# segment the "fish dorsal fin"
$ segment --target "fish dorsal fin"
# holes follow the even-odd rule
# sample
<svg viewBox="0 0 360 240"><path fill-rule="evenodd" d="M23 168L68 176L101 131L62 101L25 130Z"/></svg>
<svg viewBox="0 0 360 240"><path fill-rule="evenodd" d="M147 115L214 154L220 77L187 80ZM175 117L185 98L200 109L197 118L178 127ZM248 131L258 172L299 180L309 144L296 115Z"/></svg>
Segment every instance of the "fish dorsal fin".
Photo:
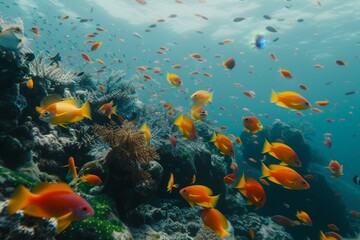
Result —
<svg viewBox="0 0 360 240"><path fill-rule="evenodd" d="M52 104L62 101L62 97L60 95L54 94L53 95L49 95L44 98L41 102L40 104L41 108L45 109Z"/></svg>
<svg viewBox="0 0 360 240"><path fill-rule="evenodd" d="M270 169L274 171L280 170L291 169L291 168L279 165L273 164L269 166Z"/></svg>
<svg viewBox="0 0 360 240"><path fill-rule="evenodd" d="M33 193L38 194L43 194L48 193L61 191L68 192L73 192L73 191L70 187L70 186L65 183L55 183L41 182L43 183L39 183L33 190Z"/></svg>
<svg viewBox="0 0 360 240"><path fill-rule="evenodd" d="M209 188L205 186L199 185L195 185L191 186L194 187L207 194L208 195L212 195L213 193L213 191Z"/></svg>

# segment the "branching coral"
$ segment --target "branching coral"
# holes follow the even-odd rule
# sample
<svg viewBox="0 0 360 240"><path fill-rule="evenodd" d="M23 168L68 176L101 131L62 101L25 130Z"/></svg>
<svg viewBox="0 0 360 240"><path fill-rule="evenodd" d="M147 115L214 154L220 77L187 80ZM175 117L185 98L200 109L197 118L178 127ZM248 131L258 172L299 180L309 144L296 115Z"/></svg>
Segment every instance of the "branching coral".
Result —
<svg viewBox="0 0 360 240"><path fill-rule="evenodd" d="M29 67L32 74L41 78L45 81L44 84L48 87L52 86L53 85L61 85L65 86L70 85L74 83L73 79L74 75L73 71L66 71L64 67L59 67L56 65L50 65L46 63L45 64L45 59L42 53L41 53L30 63Z"/></svg>
<svg viewBox="0 0 360 240"><path fill-rule="evenodd" d="M106 142L107 142L112 149L113 154L115 154L122 159L126 160L127 159L131 161L136 160L141 164L148 164L152 160L158 160L159 156L156 151L154 147L147 145L144 137L143 132L139 131L131 122L125 121L121 127L112 122L108 126L103 126L97 125L93 127L94 131Z"/></svg>

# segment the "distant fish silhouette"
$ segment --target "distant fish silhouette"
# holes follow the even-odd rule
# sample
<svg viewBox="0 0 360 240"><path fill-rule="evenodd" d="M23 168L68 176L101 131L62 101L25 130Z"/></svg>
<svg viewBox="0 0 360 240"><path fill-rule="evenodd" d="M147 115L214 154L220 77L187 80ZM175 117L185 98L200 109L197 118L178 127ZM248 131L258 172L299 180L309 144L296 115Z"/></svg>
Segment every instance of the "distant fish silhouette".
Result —
<svg viewBox="0 0 360 240"><path fill-rule="evenodd" d="M354 176L353 178L353 182L357 185L360 185L360 176Z"/></svg>
<svg viewBox="0 0 360 240"><path fill-rule="evenodd" d="M62 60L61 59L60 53L57 53L56 55L49 58L51 61L49 65L51 66L55 63L57 66L58 68L60 64L58 63Z"/></svg>

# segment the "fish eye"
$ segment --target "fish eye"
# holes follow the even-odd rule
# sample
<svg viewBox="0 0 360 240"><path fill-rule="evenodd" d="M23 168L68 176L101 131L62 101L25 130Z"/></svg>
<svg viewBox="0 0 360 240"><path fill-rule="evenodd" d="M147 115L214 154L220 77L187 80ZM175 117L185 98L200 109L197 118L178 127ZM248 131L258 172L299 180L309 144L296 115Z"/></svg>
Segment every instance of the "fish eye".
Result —
<svg viewBox="0 0 360 240"><path fill-rule="evenodd" d="M306 185L308 184L304 181L300 182L304 185Z"/></svg>
<svg viewBox="0 0 360 240"><path fill-rule="evenodd" d="M83 211L85 212L89 210L88 209L87 207L83 207L82 210Z"/></svg>
<svg viewBox="0 0 360 240"><path fill-rule="evenodd" d="M244 118L244 121L248 121L248 118Z"/></svg>
<svg viewBox="0 0 360 240"><path fill-rule="evenodd" d="M186 192L186 189L184 189L183 192Z"/></svg>
<svg viewBox="0 0 360 240"><path fill-rule="evenodd" d="M46 117L50 115L50 112L47 111L43 113L43 116Z"/></svg>
<svg viewBox="0 0 360 240"><path fill-rule="evenodd" d="M304 104L309 105L309 103L307 102Z"/></svg>

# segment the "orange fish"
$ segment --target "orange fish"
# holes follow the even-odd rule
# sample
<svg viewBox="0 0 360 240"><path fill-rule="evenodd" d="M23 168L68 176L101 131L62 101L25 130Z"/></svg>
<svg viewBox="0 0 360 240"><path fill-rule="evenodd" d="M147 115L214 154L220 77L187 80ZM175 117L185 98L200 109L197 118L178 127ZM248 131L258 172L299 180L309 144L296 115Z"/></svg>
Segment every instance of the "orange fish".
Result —
<svg viewBox="0 0 360 240"><path fill-rule="evenodd" d="M306 85L302 84L300 84L299 87L303 90L307 91L308 89L308 87Z"/></svg>
<svg viewBox="0 0 360 240"><path fill-rule="evenodd" d="M147 71L147 67L145 66L138 66L137 69L141 71L146 72Z"/></svg>
<svg viewBox="0 0 360 240"><path fill-rule="evenodd" d="M113 106L113 101L111 101L111 102L103 104L98 110L99 112L100 113L105 116L109 118L110 119L113 114L116 115L117 106Z"/></svg>
<svg viewBox="0 0 360 240"><path fill-rule="evenodd" d="M253 229L251 228L248 229L249 233L249 234L251 238L251 240L254 240L255 236L255 233Z"/></svg>
<svg viewBox="0 0 360 240"><path fill-rule="evenodd" d="M220 150L221 154L222 154L233 157L235 153L233 144L230 139L226 136L222 134L219 133L219 134L214 133L214 134L211 140L209 141L214 142L214 145Z"/></svg>
<svg viewBox="0 0 360 240"><path fill-rule="evenodd" d="M336 63L341 66L344 66L348 64L344 61L342 60L336 60Z"/></svg>
<svg viewBox="0 0 360 240"><path fill-rule="evenodd" d="M330 237L332 236L328 237L321 231L320 232L320 240L338 240L334 237Z"/></svg>
<svg viewBox="0 0 360 240"><path fill-rule="evenodd" d="M179 185L178 184L174 184L174 177L172 172L170 175L170 176L167 187L167 191L171 193L172 189L174 188L178 188Z"/></svg>
<svg viewBox="0 0 360 240"><path fill-rule="evenodd" d="M231 57L229 58L223 62L222 63L223 66L227 69L232 70L235 66L235 61L233 57Z"/></svg>
<svg viewBox="0 0 360 240"><path fill-rule="evenodd" d="M107 30L101 27L97 27L96 30L101 31L105 31Z"/></svg>
<svg viewBox="0 0 360 240"><path fill-rule="evenodd" d="M34 86L34 82L31 77L26 83L26 85L29 89L33 89Z"/></svg>
<svg viewBox="0 0 360 240"><path fill-rule="evenodd" d="M91 47L91 51L95 51L96 50L102 45L102 42L95 42Z"/></svg>
<svg viewBox="0 0 360 240"><path fill-rule="evenodd" d="M39 32L39 28L37 26L33 26L32 28L31 26L31 29L36 36L39 37L40 36Z"/></svg>
<svg viewBox="0 0 360 240"><path fill-rule="evenodd" d="M229 174L224 177L223 180L225 184L231 184L235 182L236 180L236 176L233 172L232 174Z"/></svg>
<svg viewBox="0 0 360 240"><path fill-rule="evenodd" d="M311 108L312 111L315 112L319 113L323 112L321 109L317 108Z"/></svg>
<svg viewBox="0 0 360 240"><path fill-rule="evenodd" d="M304 225L312 226L313 224L311 219L308 214L309 213L307 213L304 211L297 211L296 216Z"/></svg>
<svg viewBox="0 0 360 240"><path fill-rule="evenodd" d="M181 133L184 135L186 139L194 141L195 140L197 140L197 134L195 126L193 122L189 117L185 116L184 117L182 113L176 120L175 119L174 125L178 126Z"/></svg>
<svg viewBox="0 0 360 240"><path fill-rule="evenodd" d="M98 85L98 88L101 93L105 93L106 91L105 87L102 85Z"/></svg>
<svg viewBox="0 0 360 240"><path fill-rule="evenodd" d="M253 116L242 117L242 122L244 126L248 132L255 133L262 130L263 128L259 119Z"/></svg>
<svg viewBox="0 0 360 240"><path fill-rule="evenodd" d="M295 151L287 145L283 143L280 143L274 142L270 144L265 138L265 142L264 144L262 154L267 153L277 159L283 162L282 163L282 164L296 167L301 167L302 165Z"/></svg>
<svg viewBox="0 0 360 240"><path fill-rule="evenodd" d="M235 140L235 141L238 145L242 144L242 142L240 138L241 137L237 137Z"/></svg>
<svg viewBox="0 0 360 240"><path fill-rule="evenodd" d="M171 134L170 136L169 134L169 140L170 144L174 147L176 147L177 142L175 136Z"/></svg>
<svg viewBox="0 0 360 240"><path fill-rule="evenodd" d="M311 107L310 103L302 96L299 94L295 92L288 91L284 92L276 92L272 89L271 102L271 103L275 103L279 106L286 108L291 108L297 110L303 110L307 109Z"/></svg>
<svg viewBox="0 0 360 240"><path fill-rule="evenodd" d="M69 19L69 17L70 16L66 15L61 18L64 20Z"/></svg>
<svg viewBox="0 0 360 240"><path fill-rule="evenodd" d="M320 64L315 64L314 67L316 68L320 68L320 69L324 68L324 66Z"/></svg>
<svg viewBox="0 0 360 240"><path fill-rule="evenodd" d="M191 112L191 118L196 121L201 121L205 119L208 115L208 113L205 108L204 108L200 105L194 105L196 106L192 107Z"/></svg>
<svg viewBox="0 0 360 240"><path fill-rule="evenodd" d="M308 189L311 187L310 186L306 180L299 174L294 170L290 168L285 166L275 165L270 165L268 169L264 163L262 163L262 177L268 177L268 180L280 185L287 189L296 190L303 190Z"/></svg>
<svg viewBox="0 0 360 240"><path fill-rule="evenodd" d="M338 227L334 224L329 224L327 225L331 230L336 231L340 231Z"/></svg>
<svg viewBox="0 0 360 240"><path fill-rule="evenodd" d="M99 64L104 65L105 63L100 59L96 59L96 60Z"/></svg>
<svg viewBox="0 0 360 240"><path fill-rule="evenodd" d="M320 101L316 101L315 103L320 106L327 106L330 102L327 100L322 100Z"/></svg>
<svg viewBox="0 0 360 240"><path fill-rule="evenodd" d="M154 67L153 69L153 73L155 73L156 74L161 72L161 68L159 67Z"/></svg>
<svg viewBox="0 0 360 240"><path fill-rule="evenodd" d="M32 194L28 189L21 185L16 190L12 197L9 199L8 208L8 213L11 215L20 210L24 210L24 213L31 216L45 218L57 218L57 224L56 228L58 233L62 232L65 229L74 221L83 220L94 215L94 210L84 199L77 194L73 192L71 188L65 183L51 183L41 182L34 188Z"/></svg>
<svg viewBox="0 0 360 240"><path fill-rule="evenodd" d="M198 59L202 57L201 56L199 53L193 53L189 55L191 56L190 57Z"/></svg>
<svg viewBox="0 0 360 240"><path fill-rule="evenodd" d="M285 78L292 79L293 77L290 71L288 70L282 69L277 70L279 71L281 75Z"/></svg>
<svg viewBox="0 0 360 240"><path fill-rule="evenodd" d="M191 95L191 99L192 99L195 105L205 105L209 102L212 102L213 92L211 93L207 91L203 90L199 90L197 91Z"/></svg>
<svg viewBox="0 0 360 240"><path fill-rule="evenodd" d="M177 69L179 69L183 67L179 64L176 64L171 67Z"/></svg>
<svg viewBox="0 0 360 240"><path fill-rule="evenodd" d="M81 179L82 180L86 182L91 186L99 185L103 183L102 182L101 178L100 178L96 175L90 174L86 174L80 177Z"/></svg>
<svg viewBox="0 0 360 240"><path fill-rule="evenodd" d="M202 74L205 76L206 77L213 77L212 74L206 72ZM199 59L198 60L199 62Z"/></svg>
<svg viewBox="0 0 360 240"><path fill-rule="evenodd" d="M249 178L245 179L245 177L244 172L238 184L234 187L239 189L240 193L247 197L249 199L246 201L246 205L256 205L258 210L264 206L264 205L266 201L266 197L265 192L262 186L259 182L252 178Z"/></svg>
<svg viewBox="0 0 360 240"><path fill-rule="evenodd" d="M212 208L209 209L203 209L200 214L205 226L211 229L216 235L221 237L223 239L227 236L231 236L230 232L225 231L229 228L227 219L225 217L221 212L216 209Z"/></svg>
<svg viewBox="0 0 360 240"><path fill-rule="evenodd" d="M147 144L148 143L149 143L150 140L152 136L151 133L150 129L145 122L140 129L144 134L144 136Z"/></svg>
<svg viewBox="0 0 360 240"><path fill-rule="evenodd" d="M226 39L222 41L225 43L233 43L235 41L232 39Z"/></svg>
<svg viewBox="0 0 360 240"><path fill-rule="evenodd" d="M212 196L210 196L214 194L213 193L211 189L205 186L201 185L193 185L184 188L180 190L180 193L185 200L193 207L196 204L203 207L210 208L214 208L216 205L220 195Z"/></svg>
<svg viewBox="0 0 360 240"><path fill-rule="evenodd" d="M342 176L343 174L343 165L340 165L338 161L334 160L331 160L327 168L328 168L328 169L331 173L332 174L332 178L338 178Z"/></svg>
<svg viewBox="0 0 360 240"><path fill-rule="evenodd" d="M173 73L167 73L167 80L171 85L175 87L179 87L183 85L182 81L178 75Z"/></svg>
<svg viewBox="0 0 360 240"><path fill-rule="evenodd" d="M192 181L191 184L194 184L196 181L196 176L195 173L192 177Z"/></svg>
<svg viewBox="0 0 360 240"><path fill-rule="evenodd" d="M243 91L243 94L248 97L250 98L254 98L255 96L255 92L253 91Z"/></svg>
<svg viewBox="0 0 360 240"><path fill-rule="evenodd" d="M85 61L89 63L93 63L93 62L89 56L85 53L81 53L81 55Z"/></svg>

